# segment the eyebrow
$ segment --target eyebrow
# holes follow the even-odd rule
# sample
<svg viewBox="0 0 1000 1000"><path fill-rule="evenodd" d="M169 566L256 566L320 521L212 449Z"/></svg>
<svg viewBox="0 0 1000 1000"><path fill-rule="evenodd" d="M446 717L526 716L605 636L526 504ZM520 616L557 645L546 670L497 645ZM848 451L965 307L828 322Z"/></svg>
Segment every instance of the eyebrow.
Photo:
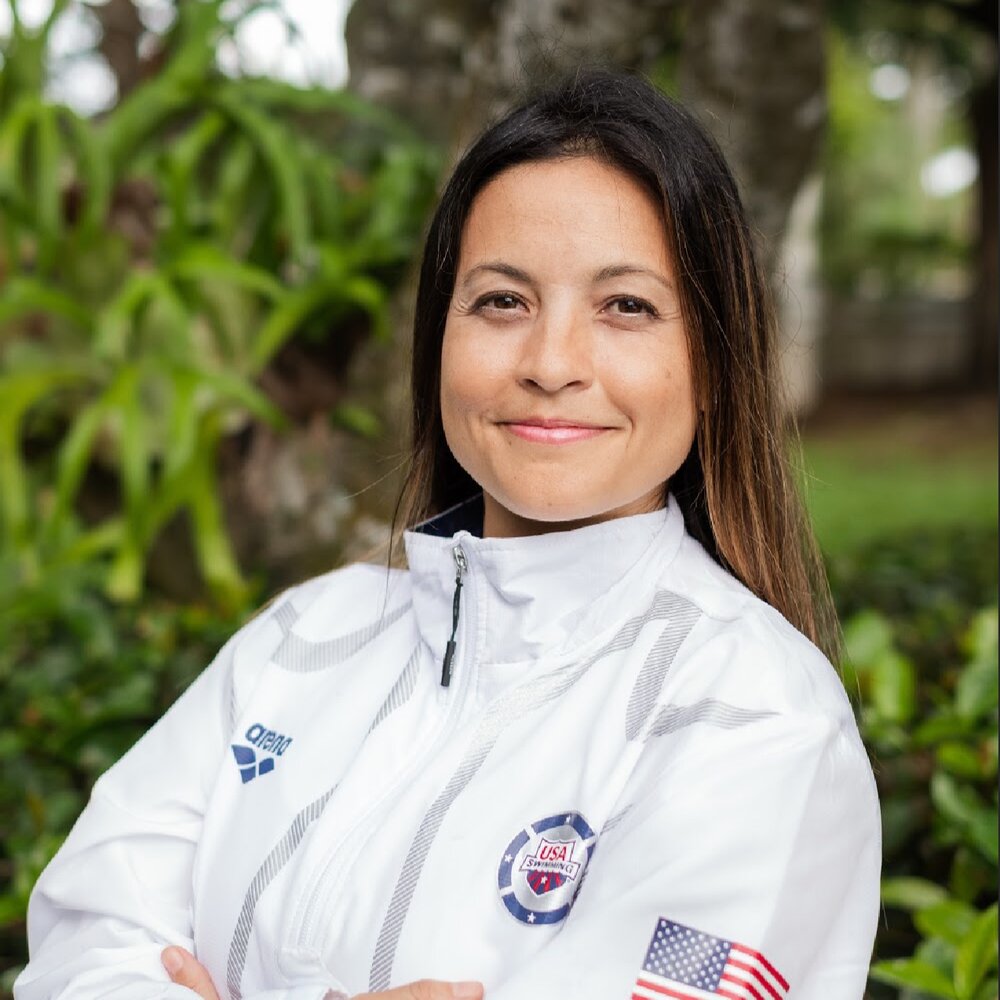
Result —
<svg viewBox="0 0 1000 1000"><path fill-rule="evenodd" d="M463 287L467 285L479 274L485 272L497 273L523 283L530 284L531 280L528 273L519 268L501 261L492 261L479 264L469 270L463 278L461 283Z"/></svg>
<svg viewBox="0 0 1000 1000"><path fill-rule="evenodd" d="M649 276L672 291L674 287L672 283L657 271L636 265L624 263L616 265L607 266L596 272L593 278L594 283L598 283L621 276L635 274Z"/></svg>
<svg viewBox="0 0 1000 1000"><path fill-rule="evenodd" d="M627 263L604 266L593 274L591 281L595 284L626 275L644 275L654 279L671 291L675 288L671 282L655 270ZM522 269L502 261L492 261L479 264L469 270L460 282L463 287L469 284L474 277L483 272L496 273L526 284L532 284L531 276Z"/></svg>

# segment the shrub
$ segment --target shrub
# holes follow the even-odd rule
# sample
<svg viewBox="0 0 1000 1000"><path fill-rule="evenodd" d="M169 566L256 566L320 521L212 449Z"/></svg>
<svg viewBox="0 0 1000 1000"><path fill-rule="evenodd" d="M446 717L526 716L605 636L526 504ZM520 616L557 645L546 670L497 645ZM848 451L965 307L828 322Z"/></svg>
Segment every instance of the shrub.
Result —
<svg viewBox="0 0 1000 1000"><path fill-rule="evenodd" d="M44 97L45 36L53 20L34 34L17 19L0 55L0 350L0 556L5 570L30 585L77 562L101 563L106 591L121 601L139 597L148 550L166 524L180 514L190 526L198 567L216 595L239 605L245 586L230 545L217 485L216 458L219 442L255 420L281 426L285 417L258 386L265 367L290 338L341 336L345 358L359 337L387 331L387 296L413 252L437 172L435 155L400 123L344 91L304 90L266 79L228 79L215 66L216 47L242 16L220 0L195 0L177 6L177 21L162 43L161 68L100 120L86 119ZM107 485L83 517L81 494L95 478Z"/></svg>
<svg viewBox="0 0 1000 1000"><path fill-rule="evenodd" d="M997 786L997 552L995 531L946 531L887 541L834 562L833 579L839 606L846 611L844 680L859 700L861 730L873 757L883 812L883 901L889 920L880 926L872 975L874 996L946 997L952 1000L995 1000L997 993ZM890 984L902 991L886 993L875 984Z"/></svg>
<svg viewBox="0 0 1000 1000"><path fill-rule="evenodd" d="M86 803L92 784L165 710L235 630L245 615L222 615L209 605L178 606L150 599L141 610L115 604L102 595L98 578L84 570L50 580L44 588L23 588L1 603L0 629L0 775L0 968L12 970L0 987L9 989L15 971L26 959L24 918L29 890Z"/></svg>

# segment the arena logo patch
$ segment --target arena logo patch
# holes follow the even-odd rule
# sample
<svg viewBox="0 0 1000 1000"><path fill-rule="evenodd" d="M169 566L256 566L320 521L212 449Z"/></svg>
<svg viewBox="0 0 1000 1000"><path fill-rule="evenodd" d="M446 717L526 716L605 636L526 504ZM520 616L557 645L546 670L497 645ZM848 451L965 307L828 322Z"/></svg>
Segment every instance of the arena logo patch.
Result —
<svg viewBox="0 0 1000 1000"><path fill-rule="evenodd" d="M244 737L250 745L233 744L232 748L241 779L244 784L273 770L275 765L275 757L283 755L294 740L259 723L254 723L247 730Z"/></svg>

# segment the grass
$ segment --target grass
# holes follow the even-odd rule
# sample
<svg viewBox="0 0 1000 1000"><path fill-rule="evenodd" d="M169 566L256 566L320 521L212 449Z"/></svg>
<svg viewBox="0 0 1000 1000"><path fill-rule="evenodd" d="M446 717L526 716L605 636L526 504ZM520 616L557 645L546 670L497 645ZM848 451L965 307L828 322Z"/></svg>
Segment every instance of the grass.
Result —
<svg viewBox="0 0 1000 1000"><path fill-rule="evenodd" d="M807 424L802 433L806 498L822 549L830 555L853 550L871 541L916 530L966 526L996 526L998 511L998 472L995 400L951 402L944 400L888 404L841 404Z"/></svg>

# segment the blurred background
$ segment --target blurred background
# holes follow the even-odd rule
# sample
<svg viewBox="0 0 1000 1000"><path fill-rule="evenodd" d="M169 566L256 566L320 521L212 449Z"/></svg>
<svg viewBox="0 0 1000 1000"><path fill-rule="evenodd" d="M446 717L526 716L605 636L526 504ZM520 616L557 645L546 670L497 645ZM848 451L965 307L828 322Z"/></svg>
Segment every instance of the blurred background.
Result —
<svg viewBox="0 0 1000 1000"><path fill-rule="evenodd" d="M874 761L885 813L884 904L868 997L997 999L997 0L534 0L390 0L250 2L207 0L1 0L0 11L0 996L26 959L24 913L31 885L83 806L93 781L149 726L261 602L284 586L372 551L386 536L405 458L407 339L420 237L443 172L477 129L531 83L587 62L636 69L690 104L720 141L741 182L780 307L784 383L803 436L802 478L845 628L843 672Z"/></svg>

